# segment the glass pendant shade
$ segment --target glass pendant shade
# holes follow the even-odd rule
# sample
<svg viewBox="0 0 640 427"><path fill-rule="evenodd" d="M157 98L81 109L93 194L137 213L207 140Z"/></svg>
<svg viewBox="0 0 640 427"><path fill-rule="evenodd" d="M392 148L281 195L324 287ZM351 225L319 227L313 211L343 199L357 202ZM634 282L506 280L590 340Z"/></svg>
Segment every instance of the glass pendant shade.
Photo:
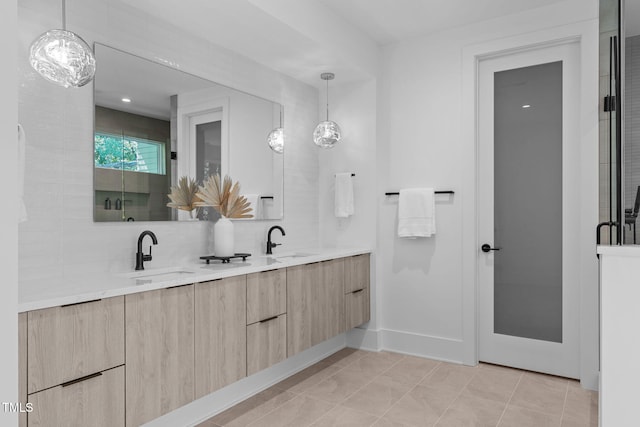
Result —
<svg viewBox="0 0 640 427"><path fill-rule="evenodd" d="M93 79L96 68L95 58L92 50L84 40L75 33L61 29L53 29L44 33L33 42L30 49L30 64L39 74L49 81L64 87L80 87L85 85Z"/></svg>
<svg viewBox="0 0 640 427"><path fill-rule="evenodd" d="M319 123L314 130L313 135L313 141L318 147L325 148L331 148L335 146L335 144L339 142L341 138L341 130L337 123L329 120L329 102L328 81L335 78L335 74L331 73L321 73L321 79L327 81L326 107L327 115L327 119Z"/></svg>
<svg viewBox="0 0 640 427"><path fill-rule="evenodd" d="M281 126L271 131L268 136L267 141L270 148L275 152L281 154L284 150L284 130Z"/></svg>
<svg viewBox="0 0 640 427"><path fill-rule="evenodd" d="M319 123L316 127L313 134L313 140L316 145L322 148L332 148L335 144L339 142L341 138L341 130L337 123L327 120Z"/></svg>

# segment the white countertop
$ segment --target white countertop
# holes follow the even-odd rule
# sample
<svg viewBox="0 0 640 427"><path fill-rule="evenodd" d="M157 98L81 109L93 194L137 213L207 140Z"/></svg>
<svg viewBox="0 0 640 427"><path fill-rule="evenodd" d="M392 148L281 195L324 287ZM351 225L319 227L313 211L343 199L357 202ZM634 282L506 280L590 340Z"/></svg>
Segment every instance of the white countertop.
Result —
<svg viewBox="0 0 640 427"><path fill-rule="evenodd" d="M216 260L207 265L205 260L196 262L170 266L161 266L153 265L153 261L148 262L145 270L110 274L86 275L58 280L51 280L21 283L18 312L23 312L68 304L79 303L99 299L206 281L311 263L372 252L372 249L358 248L333 248L329 249L312 249L268 255L249 256L244 262L240 257L224 264Z"/></svg>
<svg viewBox="0 0 640 427"><path fill-rule="evenodd" d="M597 253L603 255L611 255L627 257L640 257L640 245L601 245L597 247Z"/></svg>

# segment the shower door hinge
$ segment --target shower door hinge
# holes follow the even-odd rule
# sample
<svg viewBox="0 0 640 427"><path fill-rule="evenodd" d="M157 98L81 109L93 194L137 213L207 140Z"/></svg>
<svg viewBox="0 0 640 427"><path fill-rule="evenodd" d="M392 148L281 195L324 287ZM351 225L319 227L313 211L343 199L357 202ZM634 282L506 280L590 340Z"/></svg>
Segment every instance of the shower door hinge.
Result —
<svg viewBox="0 0 640 427"><path fill-rule="evenodd" d="M615 111L615 96L607 95L604 99L604 111L607 112Z"/></svg>
<svg viewBox="0 0 640 427"><path fill-rule="evenodd" d="M175 151L171 151L170 156L171 159L173 160L177 160L177 152Z"/></svg>

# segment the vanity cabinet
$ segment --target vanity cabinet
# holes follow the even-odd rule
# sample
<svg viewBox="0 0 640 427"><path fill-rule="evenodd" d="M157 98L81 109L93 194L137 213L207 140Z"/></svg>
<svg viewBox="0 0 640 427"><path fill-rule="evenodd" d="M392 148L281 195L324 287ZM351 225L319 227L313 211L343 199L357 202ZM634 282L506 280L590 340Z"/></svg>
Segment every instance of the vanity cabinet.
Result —
<svg viewBox="0 0 640 427"><path fill-rule="evenodd" d="M27 338L28 334L27 321L28 314L25 312L18 314L18 349L19 353L18 364L18 390L19 402L24 408L28 401L27 394L27 385L28 381L27 374ZM27 413L22 411L19 415L19 427L27 427Z"/></svg>
<svg viewBox="0 0 640 427"><path fill-rule="evenodd" d="M341 258L287 268L287 355L291 356L341 333L345 331L344 312L344 259Z"/></svg>
<svg viewBox="0 0 640 427"><path fill-rule="evenodd" d="M195 397L199 398L243 378L247 375L247 329L246 325L247 289L247 276L243 275L206 282L196 283L195 288Z"/></svg>
<svg viewBox="0 0 640 427"><path fill-rule="evenodd" d="M194 284L126 295L126 426L131 427L138 426L173 410L194 400Z"/></svg>
<svg viewBox="0 0 640 427"><path fill-rule="evenodd" d="M286 305L287 277L285 269L280 269L250 274L247 277L247 375L251 375L285 359L287 355L286 341L287 337Z"/></svg>
<svg viewBox="0 0 640 427"><path fill-rule="evenodd" d="M21 404L32 403L33 412L19 414L20 427L47 426L139 426L243 378L256 373L369 320L369 254L365 254L149 291L81 303L19 313L19 395Z"/></svg>
<svg viewBox="0 0 640 427"><path fill-rule="evenodd" d="M19 359L19 385L20 401L32 403L33 411L19 417L20 426L70 426L83 425L106 426L124 426L124 397L125 391L123 366L125 361L124 296L61 306L21 313L19 317L19 344L21 351Z"/></svg>
<svg viewBox="0 0 640 427"><path fill-rule="evenodd" d="M53 427L85 426L106 427L125 426L125 399L124 395L125 377L124 365L114 368L91 375L82 380L53 387L30 395L29 400L33 407L33 411L28 414L28 426L33 427L40 426Z"/></svg>
<svg viewBox="0 0 640 427"><path fill-rule="evenodd" d="M124 297L116 297L102 300L55 307L29 312L27 321L28 337L27 367L28 377L27 389L29 394L92 374L124 364Z"/></svg>
<svg viewBox="0 0 640 427"><path fill-rule="evenodd" d="M369 321L370 319L370 254L363 254L345 258L345 313L346 331Z"/></svg>

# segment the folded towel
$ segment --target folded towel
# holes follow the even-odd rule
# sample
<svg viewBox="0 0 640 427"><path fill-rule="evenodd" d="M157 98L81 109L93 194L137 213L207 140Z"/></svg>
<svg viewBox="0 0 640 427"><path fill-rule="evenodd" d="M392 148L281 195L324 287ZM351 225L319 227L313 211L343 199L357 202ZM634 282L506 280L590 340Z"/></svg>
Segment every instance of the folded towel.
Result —
<svg viewBox="0 0 640 427"><path fill-rule="evenodd" d="M245 218L245 220L255 220L261 218L261 203L262 199L261 199L259 194L245 194L244 196L250 204L252 211L248 213L254 216L251 218Z"/></svg>
<svg viewBox="0 0 640 427"><path fill-rule="evenodd" d="M398 223L398 236L405 238L428 237L436 233L434 189L430 188L412 188L400 190L399 198Z"/></svg>
<svg viewBox="0 0 640 427"><path fill-rule="evenodd" d="M335 176L335 206L334 208L335 216L339 218L346 218L354 214L354 198L353 185L351 173L337 173Z"/></svg>

